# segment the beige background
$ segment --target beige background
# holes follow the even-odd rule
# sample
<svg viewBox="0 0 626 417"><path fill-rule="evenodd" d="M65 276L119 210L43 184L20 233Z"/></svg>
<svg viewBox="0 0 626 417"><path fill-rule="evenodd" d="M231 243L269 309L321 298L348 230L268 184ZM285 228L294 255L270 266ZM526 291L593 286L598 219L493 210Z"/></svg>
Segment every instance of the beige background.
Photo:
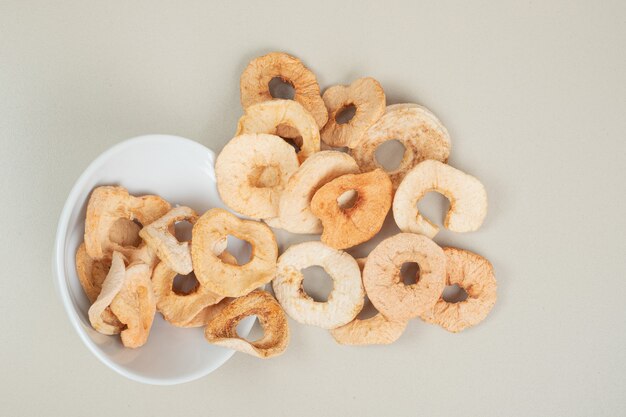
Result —
<svg viewBox="0 0 626 417"><path fill-rule="evenodd" d="M623 1L587 2L336 2L183 2L50 2L0 1L0 183L2 189L0 311L3 335L0 345L0 415L120 416L124 415L309 416L344 415L609 416L626 415L626 309L625 180L626 82L626 5ZM483 325L456 336L414 320L397 344L387 347L353 348L339 346L321 329L292 324L292 342L284 356L264 362L239 353L213 375L179 387L151 387L125 380L95 360L73 331L53 287L51 272L52 245L60 209L74 181L97 154L123 139L146 133L168 133L190 137L218 151L231 136L240 113L238 79L248 59L272 50L285 50L298 56L315 71L323 88L364 75L376 77L386 89L389 103L413 101L429 106L449 128L453 142L450 163L482 179L490 196L490 213L480 232L464 235L443 234L437 241L478 251L494 263L499 284L499 302Z"/></svg>

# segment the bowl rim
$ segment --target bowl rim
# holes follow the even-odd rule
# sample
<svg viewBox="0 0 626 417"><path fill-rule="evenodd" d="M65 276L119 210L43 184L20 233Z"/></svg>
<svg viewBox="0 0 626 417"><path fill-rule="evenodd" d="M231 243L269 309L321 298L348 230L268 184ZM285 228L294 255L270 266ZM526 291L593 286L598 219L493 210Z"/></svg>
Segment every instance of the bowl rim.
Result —
<svg viewBox="0 0 626 417"><path fill-rule="evenodd" d="M174 385L192 381L205 376L217 369L230 359L236 351L230 349L225 356L210 367L179 377L165 378L153 378L137 374L114 362L106 355L96 348L96 345L82 328L78 314L71 300L66 275L64 270L65 244L71 214L75 207L79 196L87 182L100 167L115 154L119 153L125 149L138 144L165 140L170 141L177 141L185 146L195 148L204 152L208 152L212 160L215 161L215 152L198 142L179 136L163 134L147 134L123 140L107 149L95 158L80 175L73 185L59 217L55 239L52 264L55 286L70 322L84 344L101 362L121 375L137 382L153 385Z"/></svg>

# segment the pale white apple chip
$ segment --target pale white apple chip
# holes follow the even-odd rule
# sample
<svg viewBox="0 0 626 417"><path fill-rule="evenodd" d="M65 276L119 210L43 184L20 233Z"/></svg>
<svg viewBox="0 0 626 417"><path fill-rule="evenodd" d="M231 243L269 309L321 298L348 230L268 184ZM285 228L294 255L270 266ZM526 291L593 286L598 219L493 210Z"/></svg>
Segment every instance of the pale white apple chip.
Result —
<svg viewBox="0 0 626 417"><path fill-rule="evenodd" d="M312 325L327 329L332 329L344 325L354 319L363 307L365 295L358 265L352 256L342 251L329 247L318 241L310 241L291 246L279 257L276 277L273 281L273 287L276 297L289 316L300 323ZM319 265L328 273L333 280L334 286L326 302L317 302L306 293L303 288L303 269L314 265Z"/></svg>
<svg viewBox="0 0 626 417"><path fill-rule="evenodd" d="M246 216L259 219L277 217L280 197L290 176L297 170L299 163L294 148L277 135L262 134L246 134L235 137L225 146L217 158L215 169L217 181L217 187L222 200L232 209Z"/></svg>
<svg viewBox="0 0 626 417"><path fill-rule="evenodd" d="M111 310L126 327L120 334L122 342L125 347L136 348L144 345L147 341L156 311L156 298L153 291L151 278L152 270L150 266L143 263L137 263L127 266L125 273L124 282L120 290L110 304Z"/></svg>
<svg viewBox="0 0 626 417"><path fill-rule="evenodd" d="M487 196L484 186L474 177L439 161L429 160L420 163L408 173L396 191L393 203L393 213L396 224L402 231L422 234L432 238L438 233L440 228L421 215L417 208L417 203L427 192L434 191L441 193L451 202L443 225L448 229L455 232L468 232L477 230L482 224L487 212Z"/></svg>
<svg viewBox="0 0 626 417"><path fill-rule="evenodd" d="M358 145L366 130L376 122L385 112L386 100L384 90L375 78L365 77L356 80L348 86L338 85L328 88L322 96L329 113L328 121L321 131L321 137L324 142L333 147L346 147L353 148ZM344 124L337 121L337 117L353 105L355 114Z"/></svg>
<svg viewBox="0 0 626 417"><path fill-rule="evenodd" d="M410 104L388 105L385 114L366 131L357 146L350 151L364 173L378 168L385 169L376 159L376 151L379 146L388 141L395 140L401 142L405 149L402 160L397 168L387 172L390 177L395 188L397 188L407 172L420 162L427 159L431 159L446 162L450 152L450 140L448 132L435 115L425 108L421 106Z"/></svg>
<svg viewBox="0 0 626 417"><path fill-rule="evenodd" d="M329 331L337 343L345 345L375 345L390 344L396 341L403 333L407 325L408 321L395 321L387 319L379 312L372 317L365 319L356 318L347 324ZM356 260L362 272L367 258L358 258Z"/></svg>
<svg viewBox="0 0 626 417"><path fill-rule="evenodd" d="M254 104L265 101L272 100L269 85L274 78L278 78L292 86L295 93L293 99L302 105L315 119L319 130L325 125L328 119L328 113L320 93L320 89L314 73L304 66L299 59L282 52L273 52L266 55L252 59L240 77L241 102L244 109ZM286 125L287 129L278 132L280 136L294 137L298 135L296 130Z"/></svg>
<svg viewBox="0 0 626 417"><path fill-rule="evenodd" d="M179 242L177 238L172 234L170 230L172 226L181 221L187 221L193 225L198 217L195 211L188 207L180 206L171 210L163 216L142 229L139 234L146 244L157 254L158 258L170 268L179 274L188 274L193 270L192 265L189 242Z"/></svg>
<svg viewBox="0 0 626 417"><path fill-rule="evenodd" d="M378 169L373 171L360 174L347 174L334 179L321 187L312 198L310 206L312 213L320 219L323 225L322 242L337 249L345 249L367 241L380 231L391 206L393 187L388 175L382 170ZM348 207L342 207L340 199L347 192L356 192L356 197L352 205Z"/></svg>
<svg viewBox="0 0 626 417"><path fill-rule="evenodd" d="M259 358L270 358L281 354L287 347L289 340L289 330L287 318L279 303L267 292L260 290L256 290L232 301L221 310L209 323L205 329L205 337L209 343L243 352ZM257 317L264 333L262 338L253 342L248 341L238 335L236 329L239 322L245 318L253 315Z"/></svg>
<svg viewBox="0 0 626 417"><path fill-rule="evenodd" d="M198 281L209 290L225 297L240 297L265 284L272 280L275 274L278 249L274 234L268 226L260 222L249 220L242 220L225 210L216 208L208 211L199 218L192 230L192 260L195 274ZM233 265L220 259L219 255L225 248L228 234L248 242L252 248L251 260L243 265Z"/></svg>
<svg viewBox="0 0 626 417"><path fill-rule="evenodd" d="M442 295L437 301L433 308L424 312L420 316L424 321L438 325L451 332L455 333L476 325L485 319L496 303L497 295L497 284L491 263L486 259L470 251L448 247L443 249L447 259L446 270L446 286L457 285L467 293L467 299L455 303L444 300Z"/></svg>
<svg viewBox="0 0 626 417"><path fill-rule="evenodd" d="M425 236L407 233L401 233L384 240L369 254L363 272L363 282L369 299L379 312L389 320L404 321L414 318L433 307L445 287L445 271L446 259L442 249L434 242ZM408 285L404 284L401 277L401 266L407 262L414 262L418 264L420 273L417 283Z"/></svg>
<svg viewBox="0 0 626 417"><path fill-rule="evenodd" d="M279 227L293 233L321 233L322 225L317 216L312 213L310 205L315 192L326 183L342 175L360 172L358 166L352 157L345 153L336 151L321 151L308 158L289 179L285 188L282 193L279 206L279 219L265 219L271 227Z"/></svg>
<svg viewBox="0 0 626 417"><path fill-rule="evenodd" d="M114 299L124 286L126 270L123 255L115 250L112 256L110 268L104 280L101 284L101 289L96 299L88 310L88 317L93 328L100 333L110 335L120 333L122 327L116 323L106 323L103 313L110 305Z"/></svg>
<svg viewBox="0 0 626 417"><path fill-rule="evenodd" d="M94 189L90 197L87 208L84 237L87 254L93 259L111 258L113 251L117 251L126 256L137 247L128 245L129 241L140 243L133 235L135 228L128 225L128 221L136 220L144 226L148 225L169 211L170 207L169 203L158 196L150 195L135 197L129 194L125 188L114 186L101 186Z"/></svg>
<svg viewBox="0 0 626 417"><path fill-rule="evenodd" d="M309 157L320 150L320 134L319 129L312 115L300 104L296 101L290 100L280 100L278 99L254 104L245 109L245 113L239 120L236 135L252 133L264 133L277 135L277 130L279 126L288 126L294 128L298 133L300 138L299 142L300 150L297 155L300 164Z"/></svg>

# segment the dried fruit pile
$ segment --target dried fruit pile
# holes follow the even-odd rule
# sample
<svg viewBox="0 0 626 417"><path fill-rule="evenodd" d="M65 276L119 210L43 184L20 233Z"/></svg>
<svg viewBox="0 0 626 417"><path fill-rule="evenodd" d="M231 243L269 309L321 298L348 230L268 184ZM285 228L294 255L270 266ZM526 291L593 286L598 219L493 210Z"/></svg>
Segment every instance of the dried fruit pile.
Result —
<svg viewBox="0 0 626 417"><path fill-rule="evenodd" d="M108 335L120 333L123 346L138 347L146 343L156 310L175 327L205 327L206 341L267 359L284 352L290 337L286 314L298 322L328 329L338 343L356 345L387 344L399 339L410 319L418 317L454 332L476 325L486 317L496 302L496 282L490 262L466 250L438 246L432 239L439 228L418 212L416 203L429 191L438 191L451 201L444 226L454 232L470 232L479 229L487 212L486 190L477 179L446 164L451 144L447 130L430 110L415 104L388 105L381 85L372 78L360 78L348 86L330 86L322 96L315 75L296 58L283 53L272 53L252 60L241 76L241 101L245 112L238 124L236 134L218 156L215 167L219 194L231 209L254 220L243 219L216 207L199 216L191 207L174 207L158 196L132 196L122 187L105 186L94 189L88 203L84 243L75 255L79 279L91 303L88 316L95 330ZM302 270L313 265L322 266L335 282L327 302L316 302L304 292ZM370 240L379 232L390 209L401 232L380 242L367 258L356 259L343 250ZM396 139L406 147L399 168L387 173L376 160L375 151L383 142ZM295 244L279 255L275 237L269 226L297 234L321 234L320 240ZM237 336L236 326L244 317L257 315L265 335L253 343ZM241 266L227 250L228 234L250 243L252 250L251 260ZM291 85L295 91L294 100L273 99L268 86L275 77ZM174 292L174 278L194 272L198 285L189 293ZM401 266L408 261L419 264L418 282L408 285L401 280ZM468 293L466 301L446 302L442 294L447 285L458 285ZM174 235L174 225L182 220L193 224L191 242L181 242ZM357 318L364 305L366 295L379 313L364 321ZM357 193L353 205L346 209L339 201L348 192ZM346 122L338 121L339 115L352 106L355 114ZM275 297L259 288L271 282ZM291 139L298 149L287 142Z"/></svg>

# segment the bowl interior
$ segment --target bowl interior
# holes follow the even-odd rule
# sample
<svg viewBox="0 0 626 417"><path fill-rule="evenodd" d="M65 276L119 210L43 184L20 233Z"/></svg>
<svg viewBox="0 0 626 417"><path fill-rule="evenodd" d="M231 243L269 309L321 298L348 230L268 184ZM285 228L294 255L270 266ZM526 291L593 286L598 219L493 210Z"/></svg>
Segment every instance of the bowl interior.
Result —
<svg viewBox="0 0 626 417"><path fill-rule="evenodd" d="M180 137L161 135L152 135L131 139L121 143L105 152L91 164L79 179L72 190L61 215L56 243L55 266L58 288L71 321L82 339L94 354L108 366L127 377L142 382L156 384L174 384L196 379L209 373L221 365L233 355L234 351L210 345L203 338L203 328L178 328L169 324L157 313L148 341L143 347L136 349L123 348L118 336L106 336L95 331L90 325L87 314L90 304L80 285L75 268L75 252L83 240L85 215L87 202L93 188L102 185L118 185L126 187L132 195L158 194L174 205L186 205L201 213L211 208L218 207L226 208L220 199L216 187L214 168L214 153L200 144ZM247 250L241 242L229 240L228 250L237 257ZM254 322L254 318L250 317L244 320L238 329L242 337L247 336Z"/></svg>

